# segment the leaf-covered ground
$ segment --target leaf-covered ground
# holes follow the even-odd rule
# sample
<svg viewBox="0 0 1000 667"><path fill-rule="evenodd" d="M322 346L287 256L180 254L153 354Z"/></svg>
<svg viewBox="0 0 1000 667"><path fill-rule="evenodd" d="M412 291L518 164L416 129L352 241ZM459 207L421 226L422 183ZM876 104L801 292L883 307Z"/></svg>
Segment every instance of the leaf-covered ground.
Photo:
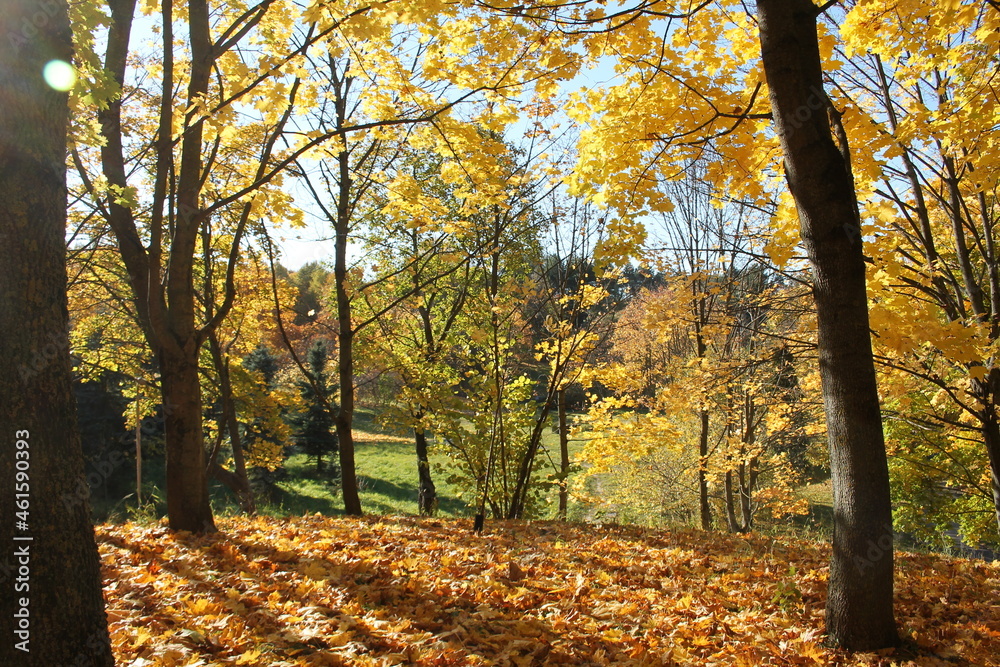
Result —
<svg viewBox="0 0 1000 667"><path fill-rule="evenodd" d="M821 647L829 547L808 542L697 532L660 532L632 528L548 523L491 523L483 535L472 535L470 521L403 518L221 519L219 534L205 537L171 533L163 526L102 526L98 530L113 643L119 665L621 665L1000 665L1000 565L925 555L898 554L897 619L908 643L892 653L846 656Z"/></svg>

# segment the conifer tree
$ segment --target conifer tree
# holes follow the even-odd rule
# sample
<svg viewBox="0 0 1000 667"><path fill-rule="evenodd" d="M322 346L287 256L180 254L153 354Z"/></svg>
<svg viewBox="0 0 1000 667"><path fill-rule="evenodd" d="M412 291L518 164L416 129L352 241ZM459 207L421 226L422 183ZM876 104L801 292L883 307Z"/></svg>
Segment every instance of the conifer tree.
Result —
<svg viewBox="0 0 1000 667"><path fill-rule="evenodd" d="M337 437L333 430L334 424L334 416L328 406L335 392L330 386L326 368L328 357L328 348L324 341L317 339L310 348L307 355L308 377L298 382L298 386L305 405L304 411L291 419L294 432L294 442L308 455L316 459L316 472L321 475L324 471L324 455L330 459L328 474L331 479L340 480L340 470L336 462L339 451Z"/></svg>
<svg viewBox="0 0 1000 667"><path fill-rule="evenodd" d="M244 368L250 371L260 373L269 390L274 388L279 367L277 358L267 346L261 344L245 357L242 364Z"/></svg>

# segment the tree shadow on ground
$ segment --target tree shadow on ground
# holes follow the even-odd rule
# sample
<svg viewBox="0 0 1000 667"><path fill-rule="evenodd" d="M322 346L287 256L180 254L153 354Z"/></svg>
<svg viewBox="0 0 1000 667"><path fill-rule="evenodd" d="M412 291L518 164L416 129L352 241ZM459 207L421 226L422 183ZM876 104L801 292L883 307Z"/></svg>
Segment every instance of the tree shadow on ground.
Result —
<svg viewBox="0 0 1000 667"><path fill-rule="evenodd" d="M418 490L415 484L400 484L386 480L359 475L358 480L361 488L375 494L391 499L391 502L382 502L368 496L363 500L364 507L367 512L384 515L399 515L399 505L412 504L415 510L417 506ZM453 516L461 516L471 514L466 502L456 498L438 496L438 510Z"/></svg>
<svg viewBox="0 0 1000 667"><path fill-rule="evenodd" d="M173 644L212 664L225 664L241 655L228 638L239 637L238 645L263 652L253 665L293 659L309 665L353 664L358 655L382 660L389 664L591 664L626 662L625 648L614 638L595 634L586 641L561 639L562 615L537 616L545 595L527 590L518 580L490 584L495 563L487 560L468 564L468 582L418 575L411 555L401 553L399 544L389 543L382 548L359 550L350 540L334 539L320 551L288 548L288 534L279 529L270 541L248 541L232 533L193 536L156 527L150 530L163 539L135 541L107 535L100 541L123 551L111 562L105 560L105 579L116 581L116 604L109 607L112 618L135 617L135 623L159 637L175 636ZM447 544L455 535L429 525L433 541ZM159 649L151 645L135 648L135 657L156 656ZM141 563L139 574L120 567L128 562ZM217 621L222 614L229 614L224 626Z"/></svg>
<svg viewBox="0 0 1000 667"><path fill-rule="evenodd" d="M472 521L387 517L335 520L313 516L281 520L244 518L219 521L225 533L201 536L170 532L162 526L99 530L116 650L123 665L138 657L159 656L172 641L208 664L231 664L244 653L256 651L249 664L501 664L704 664L721 655L718 664L802 664L819 646L826 582L821 573L830 549L800 540L753 535L739 536L690 530L669 533L628 526L488 521L484 534L472 534ZM840 664L888 665L900 657L947 658L948 664L977 664L964 658L1000 654L1000 621L990 605L992 566L908 553L898 561L897 618L901 629L926 647L908 644L895 655L857 661L843 654L822 651L825 658ZM927 595L948 600L928 615ZM139 637L137 628L147 628L154 639ZM976 645L956 643L962 637L975 638Z"/></svg>

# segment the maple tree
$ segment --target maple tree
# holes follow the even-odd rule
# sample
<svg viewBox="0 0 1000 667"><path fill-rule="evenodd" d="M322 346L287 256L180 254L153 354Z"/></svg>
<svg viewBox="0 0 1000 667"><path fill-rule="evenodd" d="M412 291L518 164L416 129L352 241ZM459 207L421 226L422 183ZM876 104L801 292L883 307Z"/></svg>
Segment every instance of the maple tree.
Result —
<svg viewBox="0 0 1000 667"><path fill-rule="evenodd" d="M301 160L297 166L313 201L333 228L335 244L333 267L337 317L339 404L336 414L344 505L349 514L360 514L351 426L355 402L354 338L370 321L354 323L348 280L348 242L356 237L366 194L389 173L403 146L433 151L452 159L440 173L444 180L468 182L458 196L469 210L488 206L503 193L496 176L498 144L493 140L484 141L483 131L504 126L515 118L514 106L504 98L541 79L561 77L564 62L553 58L549 50L559 53L559 40L528 34L512 18L476 10L475 5L427 5L417 1L408 11L393 6L382 14L369 7L358 11L363 19L377 14L376 22L357 29L350 20L331 33L330 49L324 58L311 61L326 101L317 105L309 132L337 138L314 165ZM398 213L410 212L418 225L428 200L412 198L413 182L403 177L384 184ZM459 106L477 103L464 119L459 113ZM475 35L486 32L495 38L477 42ZM549 40L546 51L535 48Z"/></svg>
<svg viewBox="0 0 1000 667"><path fill-rule="evenodd" d="M253 514L257 509L250 483L245 448L242 441L232 378L231 350L242 337L243 318L260 307L260 290L248 289L245 282L240 281L241 300L238 307L231 311L235 325L228 320L220 324L208 334L208 347L215 376L206 393L206 397L217 393L218 412L216 416L216 440L208 457L208 469L213 476L222 481L232 490L244 511ZM212 244L214 239L210 228L206 226L201 230L203 285L200 301L204 306L206 317L211 318L216 307L216 296L217 284ZM229 437L234 466L232 472L219 463L218 459L225 432ZM223 334L227 334L227 340L222 339ZM217 392L211 390L218 386Z"/></svg>
<svg viewBox="0 0 1000 667"><path fill-rule="evenodd" d="M366 244L372 254L374 278L363 292L365 313L375 315L373 333L365 343L370 359L380 358L380 367L398 376L399 382L395 405L389 406L381 417L383 423L412 427L418 474L418 511L425 515L435 514L438 501L429 461L431 416L453 401L453 391L460 381L450 353L460 334L462 316L471 285L470 253L463 247L458 235L448 233L445 228L461 217L453 197L448 197L448 187L436 176L443 161L439 156L418 154L404 157L401 164L429 194L437 194L434 200L447 204L438 212L429 207L423 212L423 224L411 224L410 216L393 214L391 209L381 216L379 228L387 233L370 236Z"/></svg>
<svg viewBox="0 0 1000 667"><path fill-rule="evenodd" d="M250 195L258 193L257 208L266 200L277 208L282 196L262 194L265 186L278 176L276 146L295 105L300 86L253 73L247 65L264 65L268 73L295 59L301 43L266 53L236 49L242 41L278 27L274 17L281 8L266 3L247 13L230 6L213 15L207 1L190 2L182 16L175 16L172 0L160 4L161 51L155 59L159 79L148 92L128 79L134 15L138 7L133 0L109 2L110 27L106 33L103 64L93 51L78 60L90 66L96 80L110 85L90 112L95 112L102 143L96 165L89 162L82 145L74 158L82 182L93 198L94 208L105 220L115 236L133 295L136 316L159 367L163 403L172 407L165 415L167 463L167 506L174 528L197 531L214 530L208 493L202 419L202 394L198 369L200 349L232 308L236 296L234 277L242 240L255 209ZM195 269L199 237L204 227L220 216L232 222L223 293L218 307L207 313L196 308ZM234 105L262 100L280 107L239 128ZM130 165L147 151L155 158L144 163L152 191L140 193ZM179 19L189 30L185 37L190 59L186 62L175 55L174 23ZM136 132L123 123L123 108L149 123L149 133ZM212 79L215 67L236 68L232 78ZM158 96L157 113L141 107ZM246 154L256 154L257 162L248 165ZM242 162L244 169L230 169L236 159ZM183 100L176 97L179 88L187 89ZM85 20L80 30L94 29ZM88 96L80 95L81 108Z"/></svg>
<svg viewBox="0 0 1000 667"><path fill-rule="evenodd" d="M573 188L616 210L614 242L604 252L627 255L643 234L643 215L669 210L672 204L657 191L660 182L676 180L683 164L706 154L712 158L705 175L719 187L750 200L767 199L773 179L755 177L783 155L783 169L794 204L775 216L782 222L798 219L813 272L821 374L837 520L827 626L832 642L855 649L894 645L898 639L892 613L892 523L888 473L869 331L860 219L847 139L836 108L823 90L824 57L832 41L816 25L822 9L807 0L760 1L754 16L741 5L722 3L675 6L671 3L641 4L608 14L574 6L536 7L539 20L555 20L582 33L592 54L615 58L620 81L603 89L580 92L570 103L569 114L591 125L583 135ZM670 30L674 20L684 29ZM705 65L692 71L691 62Z"/></svg>
<svg viewBox="0 0 1000 667"><path fill-rule="evenodd" d="M474 151L451 147L442 155L427 149L396 149L382 167L384 179L360 187L369 191L365 231L373 276L354 288L364 299L352 331L357 334L374 323L377 327L363 346L378 349L365 355L374 359L384 356L378 364L398 374L403 385L399 409L391 409L382 417L387 423L400 419L414 430L419 475L418 498L421 512L433 512L434 492L427 461L428 435L434 432L455 453L463 478L485 498L494 466L488 451L501 449L498 460L510 461L511 498L526 494L535 455L548 410L536 418L527 435L526 460L506 453L519 429L505 426L495 407L483 409L482 397L514 391L507 373L518 374L516 355L524 356L522 306L523 301L509 290L521 291L536 252L536 186L529 182L527 165L533 158L508 149L498 135L480 126L478 149L489 156L491 169L474 172L468 164L480 158ZM489 419L469 430L462 425L469 414ZM475 367L494 378L490 387L480 386ZM515 510L507 499L492 507L497 514ZM530 388L526 377L515 381L521 393ZM526 420L533 407L517 400Z"/></svg>
<svg viewBox="0 0 1000 667"><path fill-rule="evenodd" d="M604 220L582 201L560 202L553 197L550 210L544 211L547 224L542 231L542 242L552 250L539 261L533 272L533 285L526 310L529 326L532 319L542 320L535 334L535 360L544 364L539 380L539 407L528 438L528 445L520 460L514 490L514 501L506 518L525 518L527 509L526 502L532 483L533 470L542 448L542 432L551 420L551 410L556 409L559 428L559 465L555 464L549 451L544 452L554 468L547 481L559 485L559 514L565 517L568 500L568 477L571 465L568 449L568 429L565 392L567 388L580 379L613 330L612 321L617 305L610 292L622 279L620 270L614 266L587 280L588 269L593 266L593 254L604 233Z"/></svg>
<svg viewBox="0 0 1000 667"><path fill-rule="evenodd" d="M732 344L737 338L752 336L757 325L751 304L735 304L741 265L746 273L754 273L745 263L745 256L750 253L746 237L746 211L738 205L724 208L713 207L710 186L700 176L702 169L697 163L687 166L687 178L668 185L664 195L677 204L674 210L662 214L667 245L661 268L668 276L668 283L674 283L671 295L681 307L681 312L672 312L665 302L653 307L658 324L668 330L664 335L677 339L678 333L669 330L679 320L689 332L694 344L692 364L705 372L711 363L708 358L710 348L728 348L720 356L723 362L733 355ZM705 531L711 529L712 523L708 484L710 452L709 448L711 412L709 393L714 380L704 373L700 382L697 374L687 376L687 382L700 396L696 410L698 414L698 479L700 524ZM747 415L747 428L742 429L744 441L757 431ZM726 398L735 392L727 387ZM726 412L731 414L734 406L728 405ZM742 322L744 314L749 316L749 322ZM747 465L741 456L739 466ZM732 475L727 471L727 483Z"/></svg>
<svg viewBox="0 0 1000 667"><path fill-rule="evenodd" d="M281 418L279 403L291 408L297 403L293 395L254 377L252 368L244 368L240 358L268 336L258 325L270 323L271 294L265 279L266 269L252 252L239 261L232 280L240 295L227 316L209 336L206 348L200 351L199 366L206 406L204 427L207 439L212 442L207 459L208 473L228 487L246 512L256 510L249 482L257 467L274 471L283 458L281 440L288 430ZM125 411L126 422L137 429L144 418L151 417L159 421L172 408L157 401L156 366L134 309L120 256L104 234L92 232L92 217L77 220L79 228L71 245L69 297L76 373L93 381L109 373L127 379L121 395L132 403ZM230 241L223 232L218 240L205 227L200 234L202 250L197 267L198 301L210 315L217 306L219 291L225 291L225 263L217 249ZM230 461L219 460L228 435Z"/></svg>
<svg viewBox="0 0 1000 667"><path fill-rule="evenodd" d="M300 371L304 349L320 330L337 336L338 398L321 400L336 419L345 511L361 515L351 426L360 374L388 371L401 393L381 418L413 430L420 513L433 514L436 495L428 454L434 446L453 455L452 479L473 496L480 531L486 514L519 519L538 511L546 455L566 516L570 469L566 391L576 381L594 382L586 457L590 475L611 475L645 521L680 517L748 532L761 508L782 516L799 504L792 492L809 440L823 429L812 422L813 394L824 396L835 508L826 629L833 644L863 650L895 645L892 522L929 540L957 525L968 541L994 539L1000 522L1000 434L995 356L1000 287L995 246L995 65L1000 12L993 3L912 1L814 4L811 0L759 0L755 11L738 2L540 3L395 1L310 4L271 0L247 7L230 3L110 0L107 15L90 2L73 5L81 85L75 93L70 301L81 372L127 372L137 419L156 408L151 389L160 382L167 431L168 511L172 528L212 531L206 470L225 481L252 512L252 469L281 465L286 393L245 358L271 331L256 332L272 313ZM329 281L317 266L302 270L296 290L274 272L263 281L254 241L274 259L272 230L312 214L327 219L337 242ZM551 136L566 118L580 132L571 175L506 138L512 122L529 124L528 138ZM609 302L629 289L613 278L638 256L666 276L667 286L638 292L619 313ZM656 219L676 220L670 263L644 249L646 226ZM559 86L586 66L614 74L596 87ZM132 33L138 10L150 14L158 44L141 45ZM750 210L762 212L748 248L729 237ZM553 410L559 414L559 462L541 443ZM699 172L704 198L676 188L693 171ZM810 289L816 311L781 311ZM507 648L501 659L533 660L547 654ZM589 222L567 221L566 209L585 210ZM285 306L295 303L295 323L284 325ZM889 420L884 440L878 388ZM593 356L607 353L610 363L594 369ZM870 329L882 367L876 377ZM787 605L794 590L773 593ZM544 239L547 222L563 226ZM153 635L128 640L153 645Z"/></svg>
<svg viewBox="0 0 1000 667"><path fill-rule="evenodd" d="M813 270L812 290L816 305L820 370L827 421L835 511L834 544L826 628L832 641L849 649L860 650L896 645L898 638L893 612L892 523L888 471L871 345L859 212L848 143L838 119L839 113L828 98L822 103L828 119L817 113L801 125L795 115L822 86L822 60L816 22L820 10L809 0L762 0L758 3L762 59L774 118L785 157L786 176L799 214L803 238ZM879 545L880 552L873 559L871 544Z"/></svg>
<svg viewBox="0 0 1000 667"><path fill-rule="evenodd" d="M80 139L101 145L99 158L92 161L81 151L74 156L80 177L116 237L126 267L142 329L159 363L164 402L174 407L166 417L168 463L167 502L175 529L212 530L212 516L206 486L197 366L198 350L229 311L236 296L232 278L247 227L265 211L275 218L296 216L288 207L289 198L277 189L284 168L317 145L346 135L344 126L328 132L312 128L290 134L289 120L316 102L316 94L305 68L310 47L322 47L334 58L355 42L370 44L373 51L388 56L393 46L381 47L379 39L391 41L395 22L428 18L427 8L415 6L413 15L364 4L334 12L317 4L297 22L295 4L266 2L249 9L200 0L175 13L172 0L160 2L158 30L162 36L161 50L151 56L157 78L149 90L143 77L133 84L128 63L136 3L132 0L109 2L110 26L101 39L92 38L101 14L81 11L79 42L88 47L80 59L81 68L93 82L78 104L94 113L99 132L81 122ZM202 227L218 223L225 218L231 225L226 288L218 308L208 317L197 308L193 280L197 239ZM390 126L432 118L457 101L411 94L412 105L401 113L391 100L366 99ZM353 475L349 434L341 433L346 500L350 511L361 511L351 494ZM150 131L137 133L123 123L123 109L146 122ZM151 185L149 193L139 189L131 165L138 165ZM178 36L187 50L187 60L174 51ZM92 48L104 40L103 64ZM174 35L175 22L187 27L187 35ZM349 418L351 405L348 399L340 413ZM512 73L501 62L502 79ZM156 156L151 162L138 159L145 154ZM150 4L142 9L152 14L157 8ZM450 38L452 30L438 30ZM176 90L186 89L181 100Z"/></svg>
<svg viewBox="0 0 1000 667"><path fill-rule="evenodd" d="M531 447L529 436L535 424L535 405L531 399L533 384L524 367L531 351L526 336L522 297L530 282L529 269L539 255L538 233L541 222L535 208L538 197L537 188L514 155L506 165L510 189L503 198L468 217L467 223L475 229L476 246L470 260L470 294L464 302L462 341L457 365L461 398L434 416L434 433L446 443L458 465L454 479L474 493L479 527L485 518L487 506L496 518L508 515L526 502L522 490L517 487L522 464Z"/></svg>
<svg viewBox="0 0 1000 667"><path fill-rule="evenodd" d="M155 394L156 390L153 373L153 360L134 312L124 267L116 250L105 242L88 242L80 247L74 242L68 247L68 293L71 328L70 334L77 375L88 379L95 378L102 372L120 373L132 382L133 386L126 388L126 396L134 398L140 393ZM142 413L147 413L148 401L143 401Z"/></svg>
<svg viewBox="0 0 1000 667"><path fill-rule="evenodd" d="M721 508L721 519L734 533L752 530L758 513L779 518L803 512L804 502L794 497L793 486L800 480L810 453L809 441L816 428L816 396L796 380L799 367L790 350L808 351L808 341L797 341L794 289L762 283L767 271L752 266L716 274L707 266L693 274L666 270L664 287L644 289L620 314L606 360L585 373L589 382L599 382L606 394L594 399L584 423L595 434L588 438L580 457L589 467L576 484L580 495L599 508L606 508L639 523L687 524L694 515L703 527L705 505ZM697 234L691 237L693 247L704 248ZM708 250L707 255L730 254L725 250ZM585 490L590 485L600 489L602 496Z"/></svg>
<svg viewBox="0 0 1000 667"><path fill-rule="evenodd" d="M477 530L482 528L488 506L494 517L522 518L536 511L542 486L532 479L544 465L542 437L551 420L552 409L559 410L562 418L560 460L547 480L560 486L560 508L564 516L568 499L566 482L570 467L566 437L565 388L577 380L589 358L608 331L607 322L612 311L604 285L581 279L603 229L603 221L581 202L559 200L536 162L541 162L537 146L510 149L500 160L508 191L499 200L466 217L463 225L446 218L449 227L461 229L466 266L459 291L448 297L444 332L455 335L449 362L452 372L444 371L455 395L434 405L433 410L421 408L457 464L458 475L450 478L473 490L477 499ZM426 304L425 294L416 294Z"/></svg>
<svg viewBox="0 0 1000 667"><path fill-rule="evenodd" d="M994 322L1000 297L994 236L996 182L991 175L995 106L991 97L990 60L997 49L991 36L997 21L995 8L970 2L944 6L907 2L897 20L878 16L869 3L862 3L844 19L843 65L835 79L852 106L855 133L873 137L872 151L859 171L864 177L861 187L869 193L866 216L875 240L870 248L875 260L870 272L874 332L881 352L897 373L908 373L925 383L924 393L946 397L953 408L928 410L913 417L926 419L948 434L942 452L952 449L960 456L967 436L979 441L986 460L974 466L988 469L995 520L1000 523L1000 442L995 409L996 375L992 361L997 332ZM954 490L974 499L982 483L958 476L945 477ZM919 303L919 317L913 317L912 304L900 311L903 304ZM914 54L907 59L898 56L903 45ZM982 538L983 530L968 532L969 539ZM881 36L877 42L871 39L873 29Z"/></svg>
<svg viewBox="0 0 1000 667"><path fill-rule="evenodd" d="M569 497L569 476L576 468L569 454L570 427L566 392L575 384L581 385L615 331L614 319L623 299L612 295L620 285L628 282L621 267L612 267L598 276L593 263L594 252L603 237L605 220L594 207L578 199L562 201L553 196L547 215L548 223L542 242L549 250L534 271L535 287L529 301L534 320L542 320L536 326L535 358L546 365L542 403L531 438L536 457L541 444L541 428L549 419L551 408L556 410L560 460L555 464L549 451L544 452L554 468L546 480L559 488L557 518L567 519ZM530 479L530 475L520 479L522 494L526 491Z"/></svg>
<svg viewBox="0 0 1000 667"><path fill-rule="evenodd" d="M5 592L0 599L4 640L0 644L0 661L9 665L83 664L108 667L114 664L105 615L97 553L88 502L67 504L62 501L81 483L84 467L71 380L66 285L66 180L65 163L69 114L67 90L72 86L72 43L66 2L6 1L0 14L0 150L0 190L4 203L0 216L0 424L5 442L0 449L0 484L7 507L0 518L0 531L6 544L2 577Z"/></svg>
<svg viewBox="0 0 1000 667"><path fill-rule="evenodd" d="M811 437L823 431L815 409L820 400L813 382L799 382L799 375L807 372L800 358L812 356L815 346L808 292L800 286L806 276L788 270L779 272L761 256L767 229L754 207L736 201L717 208L708 201L709 184L702 183L687 196L672 195L677 209L664 217L676 219L669 237L674 254L683 247L682 259L671 262L688 270L680 284L694 307L687 319L694 324L696 349L702 379L693 378L720 425L706 467L723 490L724 511L730 531L749 531L760 508L775 517L803 513L805 502L796 499L791 488L801 481L808 464ZM652 318L659 325L670 323L670 309L663 309L664 315ZM678 216L686 222L678 231ZM673 193L682 184L673 184Z"/></svg>

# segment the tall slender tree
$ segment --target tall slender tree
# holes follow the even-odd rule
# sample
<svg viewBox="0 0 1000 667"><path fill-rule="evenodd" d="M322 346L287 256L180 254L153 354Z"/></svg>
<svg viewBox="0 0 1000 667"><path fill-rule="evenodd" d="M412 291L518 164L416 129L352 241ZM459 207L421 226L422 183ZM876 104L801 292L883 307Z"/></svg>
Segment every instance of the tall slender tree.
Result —
<svg viewBox="0 0 1000 667"><path fill-rule="evenodd" d="M813 293L817 314L819 362L827 424L835 519L827 612L827 630L831 643L852 650L871 650L896 645L899 641L893 613L893 530L888 469L870 335L861 223L847 140L838 111L823 91L823 72L817 30L820 9L809 0L758 0L761 52L775 124L785 158L785 174L798 211L802 236L813 269Z"/></svg>
<svg viewBox="0 0 1000 667"><path fill-rule="evenodd" d="M71 384L65 266L67 90L72 84L72 41L65 1L4 0L0 5L0 163L0 383L0 495L6 508L0 514L0 533L6 554L0 560L0 636L0 665L113 665L102 594L98 555L87 502L62 503L62 499L75 490L84 472Z"/></svg>
<svg viewBox="0 0 1000 667"><path fill-rule="evenodd" d="M613 86L585 91L573 100L570 111L575 117L590 117L590 126L582 135L572 189L609 205L620 215L613 223L613 241L603 251L625 255L642 242L643 220L650 212L669 211L673 203L656 193L660 183L677 179L691 158L711 156L710 179L729 194L763 202L778 197L775 156L783 153L785 178L795 207L780 206L768 252L777 263L788 258L796 240L793 211L797 209L803 242L813 269L820 363L834 482L835 540L826 626L833 644L852 650L880 648L898 643L893 614L893 536L888 473L870 338L859 206L851 169L845 124L824 90L824 67L817 18L836 1L818 5L809 0L758 0L755 15L744 2L637 2L606 15L569 5L535 6L528 12L542 20L554 14L565 31L576 25L581 31L608 30L619 39L588 41L593 56L614 56L619 77ZM824 31L824 51L837 43L830 31Z"/></svg>

